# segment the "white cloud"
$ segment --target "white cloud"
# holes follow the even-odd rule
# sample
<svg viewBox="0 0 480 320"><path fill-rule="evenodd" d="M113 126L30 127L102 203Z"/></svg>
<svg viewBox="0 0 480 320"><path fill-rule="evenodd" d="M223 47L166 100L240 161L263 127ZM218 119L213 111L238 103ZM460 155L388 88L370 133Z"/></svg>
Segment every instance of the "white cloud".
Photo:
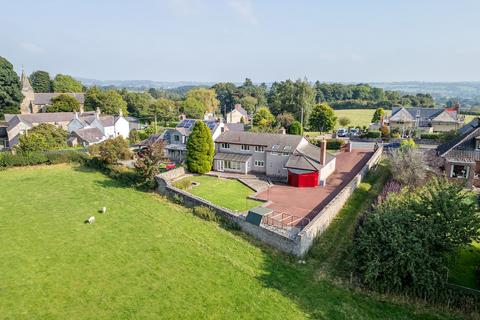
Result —
<svg viewBox="0 0 480 320"><path fill-rule="evenodd" d="M257 19L254 12L252 4L250 0L229 0L229 4L239 16L249 23L253 25L257 24Z"/></svg>
<svg viewBox="0 0 480 320"><path fill-rule="evenodd" d="M19 44L22 49L31 53L38 54L43 53L45 50L39 46L33 43L27 42L22 42Z"/></svg>

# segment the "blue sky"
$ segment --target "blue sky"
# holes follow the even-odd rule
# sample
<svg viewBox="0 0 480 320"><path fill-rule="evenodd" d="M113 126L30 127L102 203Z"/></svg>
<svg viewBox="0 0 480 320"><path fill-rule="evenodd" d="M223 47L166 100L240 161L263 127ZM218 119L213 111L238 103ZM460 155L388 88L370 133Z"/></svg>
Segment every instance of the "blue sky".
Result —
<svg viewBox="0 0 480 320"><path fill-rule="evenodd" d="M248 76L256 82L301 78L306 77L311 80L356 82L420 80L427 81L480 81L480 0L403 0L399 1L379 0L294 1L254 0L203 0L127 1L123 0L43 1L1 0L0 53L15 65L16 70L20 70L23 63L27 72L39 69L48 70L51 74L64 73L81 77L101 79L144 79L164 81L241 81Z"/></svg>

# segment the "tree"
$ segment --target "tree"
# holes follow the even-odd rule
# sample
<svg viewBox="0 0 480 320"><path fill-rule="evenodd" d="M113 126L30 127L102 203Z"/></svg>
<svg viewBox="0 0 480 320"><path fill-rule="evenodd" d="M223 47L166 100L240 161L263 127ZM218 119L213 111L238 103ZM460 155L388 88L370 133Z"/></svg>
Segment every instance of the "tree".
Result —
<svg viewBox="0 0 480 320"><path fill-rule="evenodd" d="M322 103L314 106L311 113L309 120L309 125L311 130L317 130L321 132L327 132L333 130L335 126L337 119L335 115L334 110L326 103Z"/></svg>
<svg viewBox="0 0 480 320"><path fill-rule="evenodd" d="M187 142L187 155L186 162L189 172L203 174L211 170L214 156L214 146L212 137L208 126L202 121L196 121L191 133Z"/></svg>
<svg viewBox="0 0 480 320"><path fill-rule="evenodd" d="M292 135L301 135L303 131L301 125L302 124L298 121L294 121L290 126L288 129L288 133Z"/></svg>
<svg viewBox="0 0 480 320"><path fill-rule="evenodd" d="M216 97L216 93L214 89L197 88L189 91L186 95L186 100L191 100L189 101L195 100L199 103L204 113L208 112L212 112L216 113L219 105L219 101Z"/></svg>
<svg viewBox="0 0 480 320"><path fill-rule="evenodd" d="M20 87L20 83L18 75L14 72L12 64L4 58L0 56L0 120L5 113L19 113L19 107L21 102L23 98Z"/></svg>
<svg viewBox="0 0 480 320"><path fill-rule="evenodd" d="M52 82L49 73L45 71L37 70L31 74L29 78L31 85L36 93L45 93L52 92Z"/></svg>
<svg viewBox="0 0 480 320"><path fill-rule="evenodd" d="M237 91L237 87L232 83L217 83L211 88L215 90L217 99L219 100L220 108L220 112L224 114L224 115L229 112L233 109L236 102Z"/></svg>
<svg viewBox="0 0 480 320"><path fill-rule="evenodd" d="M435 179L411 192L407 190L391 195L371 212L367 214L357 228L354 241L355 270L362 283L371 288L381 291L408 293L423 297L435 297L446 284L448 256L455 256L460 248L479 238L478 230L480 221L475 194L470 191L465 191L461 186L444 179Z"/></svg>
<svg viewBox="0 0 480 320"><path fill-rule="evenodd" d="M195 119L203 119L204 115L205 115L205 111L204 107L200 101L195 98L191 97L187 97L182 103L182 107L183 111L187 117Z"/></svg>
<svg viewBox="0 0 480 320"><path fill-rule="evenodd" d="M164 150L164 142L158 142L148 146L142 152L135 164L135 168L141 177L148 181L152 181L155 177L160 171L160 165L166 161Z"/></svg>
<svg viewBox="0 0 480 320"><path fill-rule="evenodd" d="M255 126L266 127L270 127L274 124L275 118L267 107L262 107L257 110L253 117L253 125Z"/></svg>
<svg viewBox="0 0 480 320"><path fill-rule="evenodd" d="M96 110L98 107L102 113L114 115L118 114L120 109L124 115L128 115L127 107L127 103L123 99L121 95L115 90L102 90L97 87L93 87L88 89L85 96L85 106L90 110Z"/></svg>
<svg viewBox="0 0 480 320"><path fill-rule="evenodd" d="M53 90L54 92L69 93L78 93L83 91L83 87L81 83L70 76L69 75L57 74L53 81Z"/></svg>
<svg viewBox="0 0 480 320"><path fill-rule="evenodd" d="M340 117L338 120L340 126L343 127L348 127L351 122L351 120L347 117Z"/></svg>
<svg viewBox="0 0 480 320"><path fill-rule="evenodd" d="M242 106L248 113L249 114L253 114L255 111L258 104L258 100L254 97L250 96L243 96L239 101L239 102Z"/></svg>
<svg viewBox="0 0 480 320"><path fill-rule="evenodd" d="M385 115L385 112L383 108L377 108L374 113L372 119L372 123L376 123L380 122L381 118Z"/></svg>
<svg viewBox="0 0 480 320"><path fill-rule="evenodd" d="M148 108L148 115L152 116L159 121L163 122L166 126L167 122L175 120L177 113L177 109L175 103L171 100L165 98L161 98L151 102Z"/></svg>
<svg viewBox="0 0 480 320"><path fill-rule="evenodd" d="M129 114L137 117L144 116L148 116L149 107L154 100L152 96L147 92L125 92L122 97L127 104L127 110Z"/></svg>
<svg viewBox="0 0 480 320"><path fill-rule="evenodd" d="M288 129L295 120L294 115L290 113L286 112L277 115L276 120L277 124L284 128Z"/></svg>
<svg viewBox="0 0 480 320"><path fill-rule="evenodd" d="M391 152L388 158L388 162L394 179L407 186L415 186L421 184L424 180L426 176L426 163L423 154L419 152L409 144L402 147Z"/></svg>
<svg viewBox="0 0 480 320"><path fill-rule="evenodd" d="M107 164L116 164L120 160L126 160L131 159L132 153L129 148L128 141L121 136L118 137L111 139L106 140L100 143L89 146L88 150L91 155L97 158L103 162Z"/></svg>
<svg viewBox="0 0 480 320"><path fill-rule="evenodd" d="M314 90L307 80L299 80L295 81L289 80L281 82L274 82L271 87L268 97L268 105L271 111L275 116L283 112L288 112L293 114L297 120L300 120L302 115L302 109L303 111L304 119L307 119L311 108L315 101L315 92Z"/></svg>
<svg viewBox="0 0 480 320"><path fill-rule="evenodd" d="M68 134L68 132L51 124L47 124L43 123L29 130L24 134L20 136L19 142L15 147L15 151L26 153L36 151L43 151L61 149L67 147L66 141Z"/></svg>
<svg viewBox="0 0 480 320"><path fill-rule="evenodd" d="M51 105L48 105L46 111L49 112L76 112L80 111L80 104L78 100L74 97L66 94L61 94L51 99L52 103Z"/></svg>

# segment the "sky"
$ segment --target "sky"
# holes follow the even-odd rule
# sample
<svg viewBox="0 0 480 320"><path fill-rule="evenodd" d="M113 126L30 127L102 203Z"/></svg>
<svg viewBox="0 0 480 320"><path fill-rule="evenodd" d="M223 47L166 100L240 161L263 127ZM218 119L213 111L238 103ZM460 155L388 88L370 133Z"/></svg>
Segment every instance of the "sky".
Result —
<svg viewBox="0 0 480 320"><path fill-rule="evenodd" d="M247 76L255 82L267 82L298 78L334 82L435 81L480 81L480 1L474 0L335 0L297 1L267 0L141 0L133 1L119 0L43 1L0 0L0 55L8 59L19 72L23 65L27 73L39 70L101 80L138 80L215 82L224 81L242 82Z"/></svg>

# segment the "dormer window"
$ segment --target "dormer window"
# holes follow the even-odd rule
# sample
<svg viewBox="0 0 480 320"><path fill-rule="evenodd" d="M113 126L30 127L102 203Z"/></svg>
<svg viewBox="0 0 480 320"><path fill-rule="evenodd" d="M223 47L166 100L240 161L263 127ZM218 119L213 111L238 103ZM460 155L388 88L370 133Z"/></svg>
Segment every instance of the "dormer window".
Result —
<svg viewBox="0 0 480 320"><path fill-rule="evenodd" d="M249 151L250 150L250 146L248 145L243 144L242 146L241 144L241 150L244 151Z"/></svg>
<svg viewBox="0 0 480 320"><path fill-rule="evenodd" d="M222 143L221 146L222 149L230 149L230 144L228 143Z"/></svg>

